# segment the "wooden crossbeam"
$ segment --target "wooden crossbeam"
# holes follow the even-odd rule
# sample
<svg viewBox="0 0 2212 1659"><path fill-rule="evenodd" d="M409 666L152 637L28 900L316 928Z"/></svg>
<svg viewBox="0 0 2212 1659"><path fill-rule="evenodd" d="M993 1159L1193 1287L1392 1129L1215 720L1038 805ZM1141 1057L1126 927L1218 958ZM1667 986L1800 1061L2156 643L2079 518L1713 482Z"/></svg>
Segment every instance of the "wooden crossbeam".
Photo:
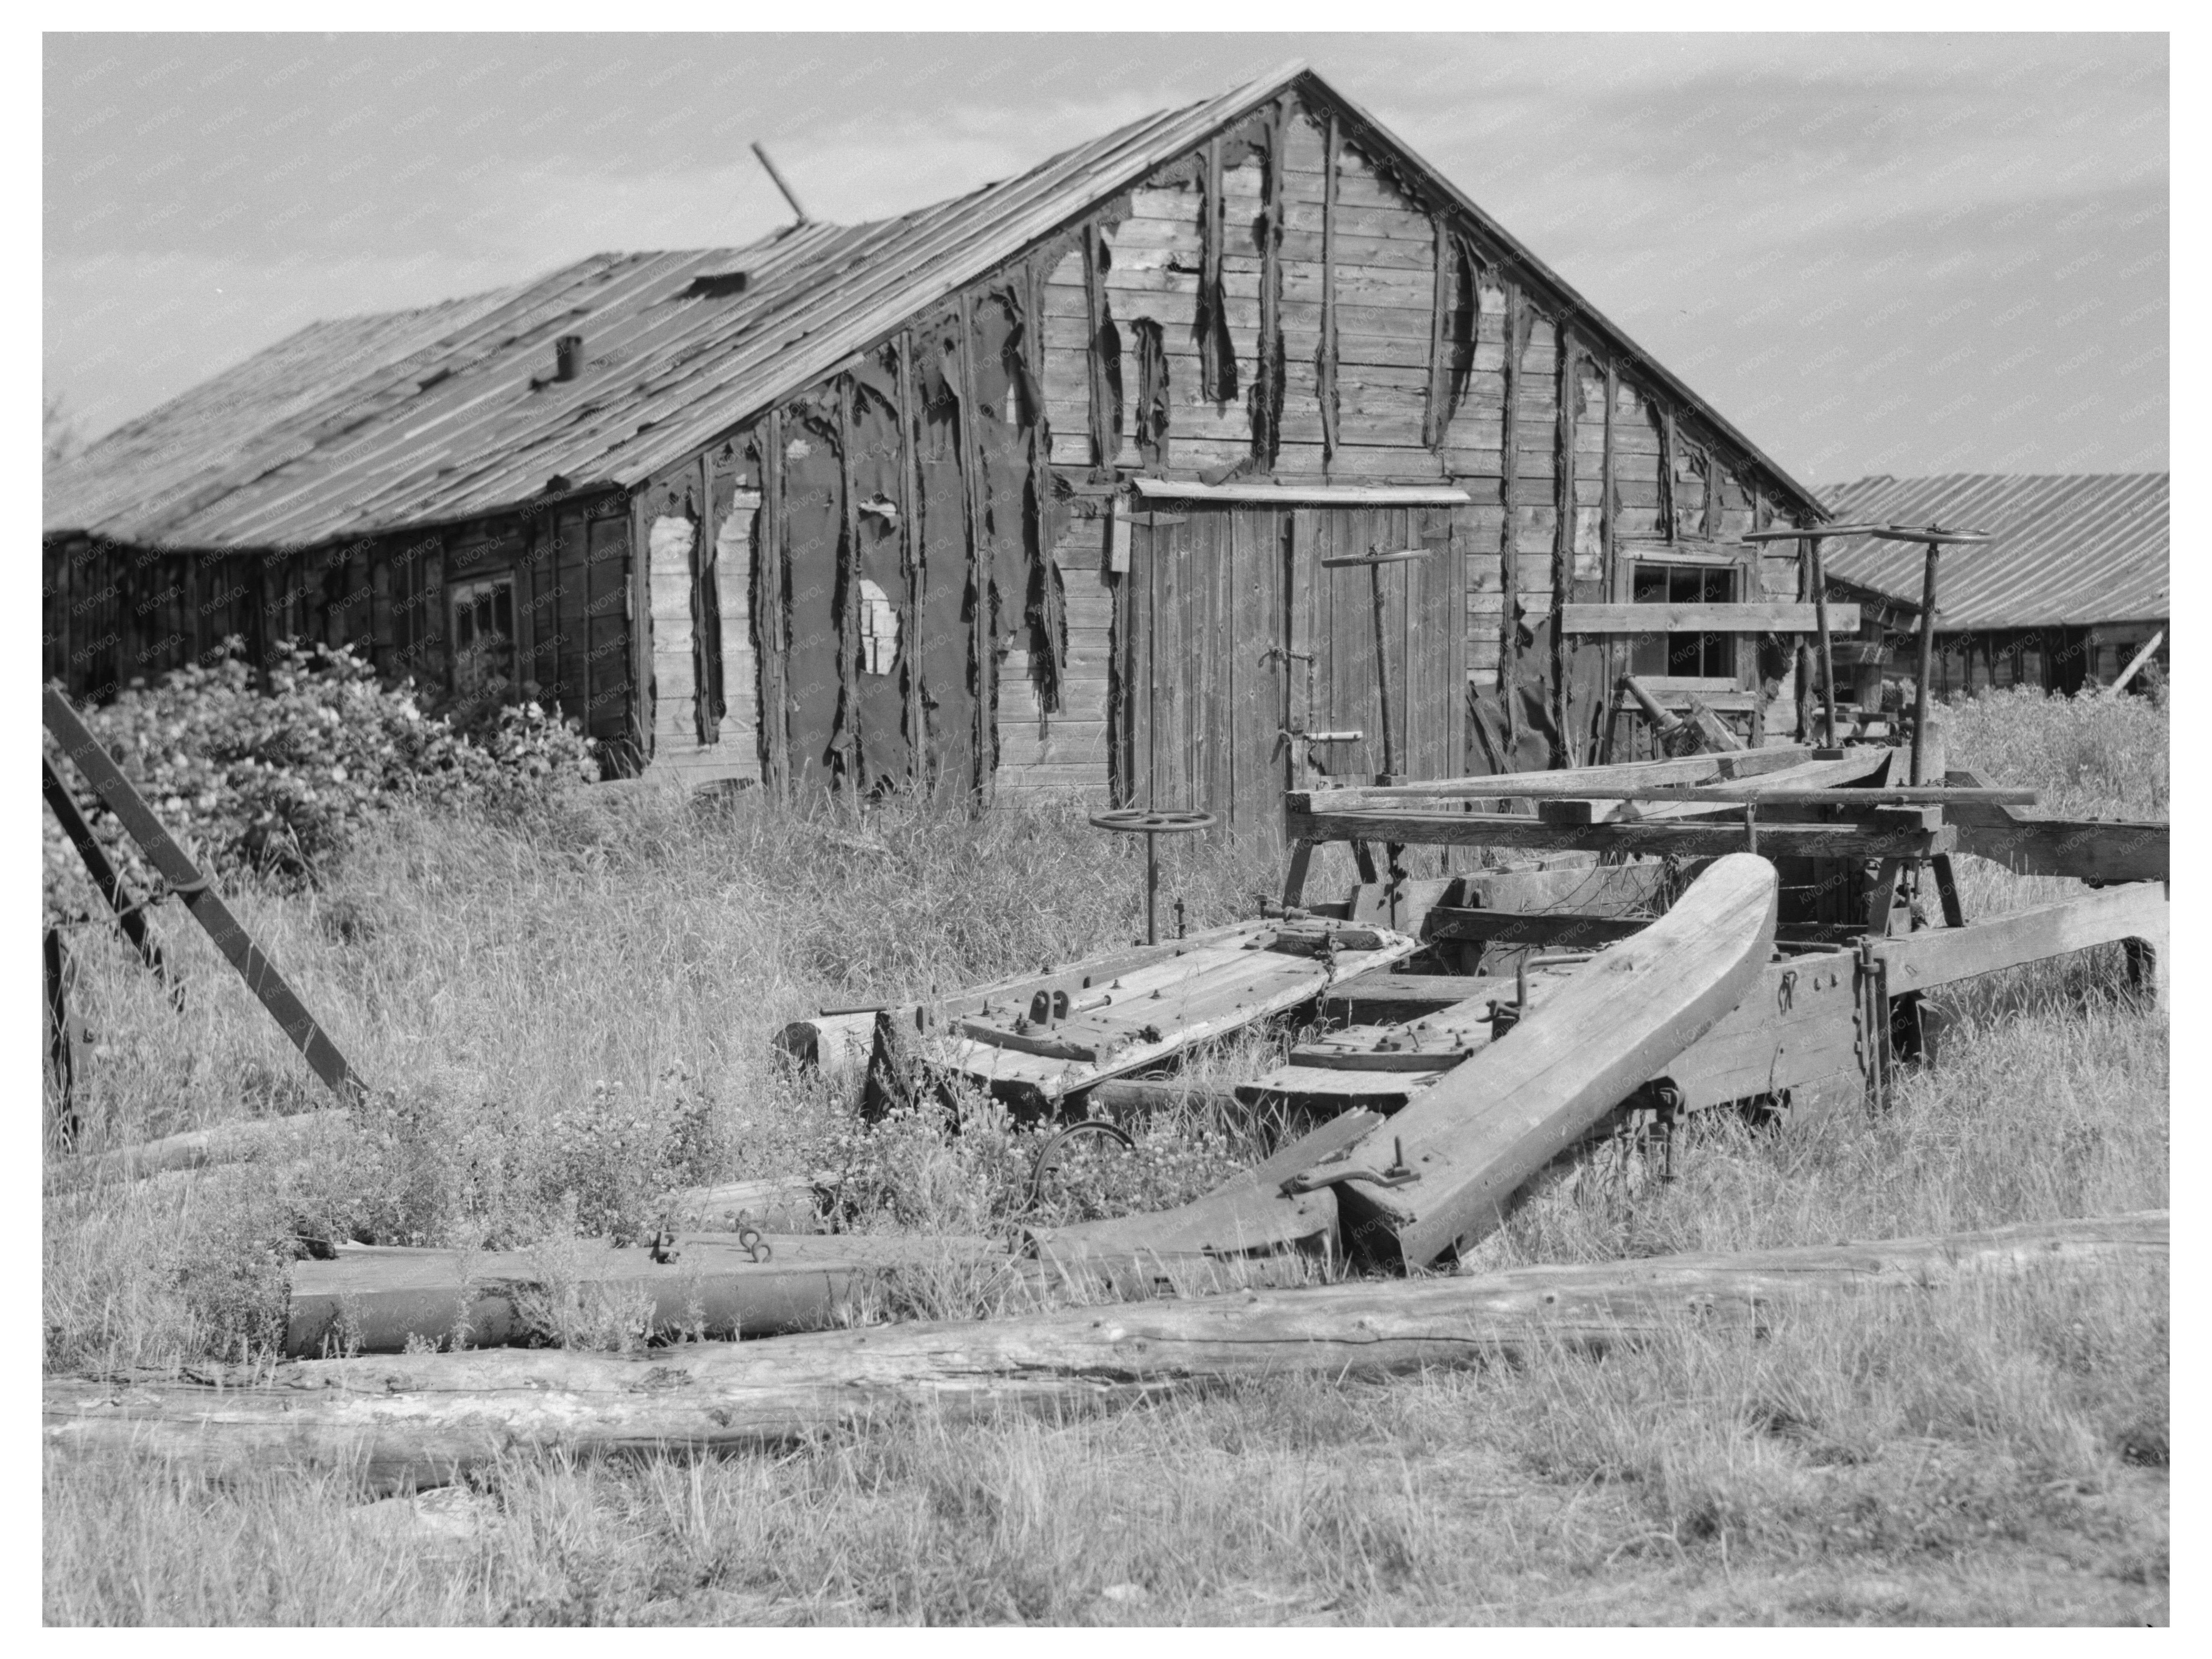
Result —
<svg viewBox="0 0 2212 1659"><path fill-rule="evenodd" d="M1801 745L1771 744L1755 750L1534 773L1482 775L1386 786L1286 792L1285 800L1294 811L1326 804L1332 807L1451 799L1529 798L1556 795L1562 787L1622 785L1696 785L1761 775L1817 759L1844 758L1843 751L1821 751Z"/></svg>
<svg viewBox="0 0 2212 1659"><path fill-rule="evenodd" d="M1817 623L1817 605L1808 603L1777 602L1755 604L1570 604L1561 607L1562 630L1569 635L1650 634L1683 632L1799 634L1813 632ZM1856 605L1833 605L1827 607L1831 629L1854 632L1860 627L1860 607Z"/></svg>
<svg viewBox="0 0 2212 1659"><path fill-rule="evenodd" d="M1745 850L1746 833L1741 823L1678 822L1553 825L1523 816L1443 811L1347 810L1332 806L1287 813L1288 835L1316 842L1352 839L1425 845L1489 845L1542 849L1579 849L1705 857ZM1891 830L1873 825L1770 823L1762 821L1756 830L1759 852L1770 857L1917 858L1956 850L1959 833L1954 827Z"/></svg>

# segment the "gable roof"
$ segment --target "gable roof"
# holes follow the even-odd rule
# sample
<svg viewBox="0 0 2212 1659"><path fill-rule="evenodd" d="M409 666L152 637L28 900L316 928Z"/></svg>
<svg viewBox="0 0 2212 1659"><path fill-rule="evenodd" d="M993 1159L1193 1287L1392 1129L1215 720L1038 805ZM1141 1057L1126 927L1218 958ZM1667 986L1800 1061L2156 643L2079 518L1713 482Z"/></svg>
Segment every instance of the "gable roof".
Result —
<svg viewBox="0 0 2212 1659"><path fill-rule="evenodd" d="M1998 539L1986 546L1949 549L1940 562L1937 626L1940 631L1972 631L2164 618L2169 615L2169 473L2091 475L1949 474L1909 480L1879 475L1837 486L1824 493L1833 519L1992 531ZM1917 605L1924 556L1918 544L1855 538L1828 544L1822 553L1826 570Z"/></svg>
<svg viewBox="0 0 2212 1659"><path fill-rule="evenodd" d="M216 549L301 547L410 526L450 523L511 507L548 491L635 485L816 381L898 326L1293 87L1343 111L1448 204L1474 221L1522 276L1633 373L1692 407L1812 517L1820 502L1373 118L1297 63L1221 96L1141 119L1012 178L899 217L847 228L811 222L738 249L594 256L530 283L417 310L313 325L93 444L46 478L46 532L82 532L140 544ZM555 337L583 334L587 361L575 380L541 384ZM690 294L697 277L744 271L742 292Z"/></svg>

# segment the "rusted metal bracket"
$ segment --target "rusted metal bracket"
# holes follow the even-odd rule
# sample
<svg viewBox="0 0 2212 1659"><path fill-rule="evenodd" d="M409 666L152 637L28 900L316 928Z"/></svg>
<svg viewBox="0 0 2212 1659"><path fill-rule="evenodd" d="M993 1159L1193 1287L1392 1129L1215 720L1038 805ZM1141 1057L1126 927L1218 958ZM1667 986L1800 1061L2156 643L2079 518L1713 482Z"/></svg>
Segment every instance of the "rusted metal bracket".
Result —
<svg viewBox="0 0 2212 1659"><path fill-rule="evenodd" d="M64 696L52 685L43 690L44 723L69 759L142 849L173 895L181 900L279 1024L320 1079L350 1109L366 1091L335 1046L240 923Z"/></svg>

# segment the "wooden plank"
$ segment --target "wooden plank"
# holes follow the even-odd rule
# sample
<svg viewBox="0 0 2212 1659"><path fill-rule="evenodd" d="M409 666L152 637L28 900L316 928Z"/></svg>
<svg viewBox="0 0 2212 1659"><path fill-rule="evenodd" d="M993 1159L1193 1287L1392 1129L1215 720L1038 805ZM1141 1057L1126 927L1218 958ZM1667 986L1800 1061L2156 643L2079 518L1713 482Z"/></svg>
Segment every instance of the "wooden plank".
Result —
<svg viewBox="0 0 2212 1659"><path fill-rule="evenodd" d="M1558 827L1518 815L1316 808L1286 812L1287 835L1322 841L1386 841L1407 844L1492 846L1671 854L1682 857L1717 856L1743 849L1745 836L1741 825L1637 823ZM1954 826L1919 833L1891 833L1848 825L1762 823L1757 830L1760 851L1774 857L1920 857L1959 850L1961 831Z"/></svg>
<svg viewBox="0 0 2212 1659"><path fill-rule="evenodd" d="M1850 952L1809 953L1769 963L1741 1002L1707 1032L1661 1069L1660 1075L1675 1085L1685 1111L1774 1095L1856 1068L1859 1003Z"/></svg>
<svg viewBox="0 0 2212 1659"><path fill-rule="evenodd" d="M1377 1227L1390 1236L1404 1264L1418 1267L1493 1229L1526 1180L1735 1007L1758 978L1772 946L1778 887L1773 865L1756 856L1720 858L1667 915L1574 973L1510 1033L1461 1065L1342 1156L1292 1179L1293 1191L1334 1185L1347 1234Z"/></svg>
<svg viewBox="0 0 2212 1659"><path fill-rule="evenodd" d="M41 1444L52 1457L172 1456L200 1474L228 1478L327 1467L341 1455L374 1492L432 1486L532 1447L574 1454L772 1446L915 1407L988 1422L1014 1410L1152 1399L1165 1390L1302 1373L1337 1380L1569 1351L1595 1352L1678 1335L1688 1308L1708 1327L1754 1335L1779 1308L1821 1298L1877 1294L1925 1301L1933 1287L2166 1258L2171 1229L2163 1211L2028 1224L1937 1237L1451 1275L1066 1309L1009 1321L864 1327L763 1342L684 1344L636 1355L517 1350L298 1363L195 1381L50 1378L43 1384Z"/></svg>
<svg viewBox="0 0 2212 1659"><path fill-rule="evenodd" d="M1671 632L1759 633L1801 633L1814 627L1816 606L1790 603L1685 605L1570 603L1562 606L1563 629L1570 635L1638 634ZM1853 631L1860 626L1857 605L1833 605L1828 608L1832 627Z"/></svg>
<svg viewBox="0 0 2212 1659"><path fill-rule="evenodd" d="M1820 752L1804 746L1774 744L1756 751L1698 756L1553 771L1539 776L1480 775L1410 784L1291 793L1287 805L1297 811L1321 806L1368 807L1434 799L1542 797L1575 787L1601 787L1622 794L1640 786L1698 785L1757 776L1809 761Z"/></svg>
<svg viewBox="0 0 2212 1659"><path fill-rule="evenodd" d="M1424 941L1449 940L1506 945L1528 945L1593 948L1630 938L1652 924L1653 918L1565 912L1518 913L1513 911L1437 907L1428 912L1421 928Z"/></svg>
<svg viewBox="0 0 2212 1659"><path fill-rule="evenodd" d="M1467 491L1455 486L1368 486L1297 482L1279 483L1236 482L1209 486L1194 480L1139 476L1130 481L1138 494L1146 498L1205 502L1257 502L1347 507L1468 505L1472 499Z"/></svg>

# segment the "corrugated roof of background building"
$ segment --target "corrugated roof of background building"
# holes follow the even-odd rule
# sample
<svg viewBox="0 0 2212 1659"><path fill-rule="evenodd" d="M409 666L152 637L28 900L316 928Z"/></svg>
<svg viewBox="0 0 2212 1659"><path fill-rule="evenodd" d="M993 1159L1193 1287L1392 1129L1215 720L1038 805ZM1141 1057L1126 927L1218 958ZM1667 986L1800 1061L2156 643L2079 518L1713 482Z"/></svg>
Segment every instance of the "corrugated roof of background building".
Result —
<svg viewBox="0 0 2212 1659"><path fill-rule="evenodd" d="M897 218L852 227L807 223L741 249L593 256L532 283L414 311L313 325L93 444L46 479L46 530L92 533L139 544L216 549L300 547L409 526L455 522L514 506L549 490L636 484L818 379L902 323L1301 81L1352 112L1407 158L1407 147L1298 64L1215 98L1146 118L1006 180ZM1434 185L1626 362L1699 411L1812 513L1818 501L1441 177L1423 167ZM571 332L585 338L584 371L573 381L547 383L554 339ZM696 278L743 270L742 293L688 295Z"/></svg>
<svg viewBox="0 0 2212 1659"><path fill-rule="evenodd" d="M1834 521L1871 521L1991 531L1998 538L1988 546L1949 548L1939 560L1938 631L1972 631L2160 618L2169 616L2169 473L2081 475L1948 474L1921 478L1866 477L1822 492ZM1822 560L1827 571L1917 604L1924 561L1922 546L1862 538L1825 544Z"/></svg>

